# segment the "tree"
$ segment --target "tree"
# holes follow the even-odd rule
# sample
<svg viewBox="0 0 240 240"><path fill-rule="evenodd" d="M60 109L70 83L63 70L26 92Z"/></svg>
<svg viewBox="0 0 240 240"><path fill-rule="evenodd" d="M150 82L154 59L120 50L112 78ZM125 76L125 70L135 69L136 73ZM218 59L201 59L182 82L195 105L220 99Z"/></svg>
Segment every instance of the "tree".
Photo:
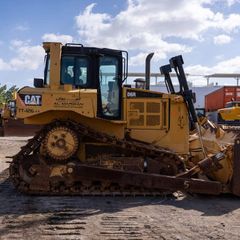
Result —
<svg viewBox="0 0 240 240"><path fill-rule="evenodd" d="M0 86L0 107L6 100L6 93L7 87L5 84L4 86Z"/></svg>
<svg viewBox="0 0 240 240"><path fill-rule="evenodd" d="M13 92L17 91L18 89L15 84L14 86L13 86L9 88L8 89L6 85L2 85L4 86L0 86L0 106L4 104L2 103L6 103L13 98Z"/></svg>

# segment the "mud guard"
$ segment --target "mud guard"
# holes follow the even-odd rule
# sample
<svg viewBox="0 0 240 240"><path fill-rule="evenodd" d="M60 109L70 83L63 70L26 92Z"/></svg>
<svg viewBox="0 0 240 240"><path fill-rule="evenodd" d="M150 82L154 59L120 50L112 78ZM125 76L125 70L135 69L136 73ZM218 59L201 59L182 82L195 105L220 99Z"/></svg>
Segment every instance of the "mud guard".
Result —
<svg viewBox="0 0 240 240"><path fill-rule="evenodd" d="M234 195L240 196L240 139L238 136L235 140L234 146L233 159L233 175L231 185L231 190Z"/></svg>

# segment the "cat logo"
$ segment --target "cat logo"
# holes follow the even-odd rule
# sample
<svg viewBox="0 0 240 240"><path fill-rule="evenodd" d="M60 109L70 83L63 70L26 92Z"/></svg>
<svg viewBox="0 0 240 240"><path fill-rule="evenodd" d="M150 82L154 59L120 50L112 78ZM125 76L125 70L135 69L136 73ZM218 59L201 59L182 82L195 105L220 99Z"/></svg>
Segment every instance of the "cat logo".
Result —
<svg viewBox="0 0 240 240"><path fill-rule="evenodd" d="M42 96L40 95L24 94L20 94L20 98L21 98L25 105L30 106L41 106L42 104Z"/></svg>

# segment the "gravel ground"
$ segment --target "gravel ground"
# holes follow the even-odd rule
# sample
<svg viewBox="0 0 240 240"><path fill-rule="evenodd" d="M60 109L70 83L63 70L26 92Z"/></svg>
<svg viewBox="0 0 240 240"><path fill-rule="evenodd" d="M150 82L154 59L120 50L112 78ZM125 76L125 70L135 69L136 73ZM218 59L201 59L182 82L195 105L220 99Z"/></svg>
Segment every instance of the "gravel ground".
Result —
<svg viewBox="0 0 240 240"><path fill-rule="evenodd" d="M26 138L16 138L0 138L0 239L85 239L187 239L240 239L240 199L232 196L221 196L217 197L209 196L186 196L180 193L175 196L149 197L47 197L26 196L17 193L8 180L7 162L6 156L10 156L19 151L20 147L26 143Z"/></svg>

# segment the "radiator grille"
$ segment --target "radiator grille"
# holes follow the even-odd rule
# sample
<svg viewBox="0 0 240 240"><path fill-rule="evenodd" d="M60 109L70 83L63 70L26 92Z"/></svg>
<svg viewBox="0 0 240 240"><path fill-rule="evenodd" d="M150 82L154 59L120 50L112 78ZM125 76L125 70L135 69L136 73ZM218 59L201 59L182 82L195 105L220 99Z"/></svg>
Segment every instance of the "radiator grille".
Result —
<svg viewBox="0 0 240 240"><path fill-rule="evenodd" d="M130 119L130 125L133 126L144 126L144 115L139 115L141 116L137 119Z"/></svg>
<svg viewBox="0 0 240 240"><path fill-rule="evenodd" d="M128 113L127 111L128 125L129 128L146 129L159 129L163 128L167 122L165 114L166 114L166 109L167 105L166 104L164 105L162 100L160 99L130 99L132 100L128 100L127 105ZM163 125L164 122L164 126Z"/></svg>
<svg viewBox="0 0 240 240"><path fill-rule="evenodd" d="M137 110L141 113L144 113L144 102L131 102L130 105L130 109L133 110Z"/></svg>
<svg viewBox="0 0 240 240"><path fill-rule="evenodd" d="M144 126L144 102L130 102L130 111L128 111L128 117L130 126L134 126L138 127L140 126Z"/></svg>
<svg viewBox="0 0 240 240"><path fill-rule="evenodd" d="M160 116L158 115L147 115L147 119L146 124L148 126L159 126L160 124Z"/></svg>
<svg viewBox="0 0 240 240"><path fill-rule="evenodd" d="M147 113L160 113L160 103L152 102L148 102L147 105Z"/></svg>

